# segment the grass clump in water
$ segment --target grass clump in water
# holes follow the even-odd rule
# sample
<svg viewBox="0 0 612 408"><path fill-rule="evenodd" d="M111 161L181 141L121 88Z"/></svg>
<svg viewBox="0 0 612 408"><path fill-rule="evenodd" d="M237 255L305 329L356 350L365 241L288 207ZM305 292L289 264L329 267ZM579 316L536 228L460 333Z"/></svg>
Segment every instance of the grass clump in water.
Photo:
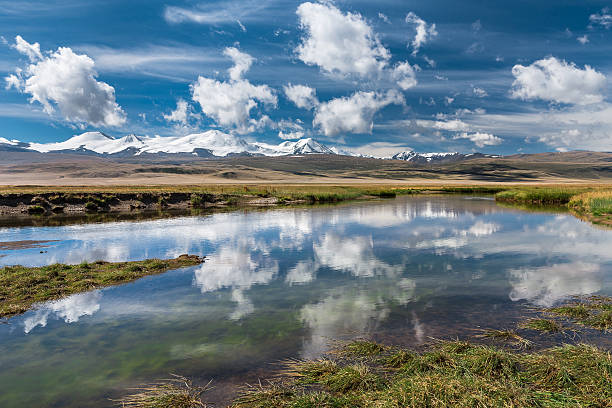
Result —
<svg viewBox="0 0 612 408"><path fill-rule="evenodd" d="M488 338L501 341L509 342L515 344L520 348L528 348L533 344L530 340L526 339L518 334L513 330L486 329L479 337Z"/></svg>
<svg viewBox="0 0 612 408"><path fill-rule="evenodd" d="M137 389L137 392L118 401L118 406L124 407L143 408L188 408L205 407L209 406L202 401L202 394L209 390L209 385L202 387L196 386L189 380L181 376L173 375L172 379L164 380L152 385Z"/></svg>
<svg viewBox="0 0 612 408"><path fill-rule="evenodd" d="M562 326L557 322L555 320L542 318L532 318L521 324L522 328L534 330L539 331L545 333L557 333L562 331Z"/></svg>
<svg viewBox="0 0 612 408"><path fill-rule="evenodd" d="M192 255L182 255L177 258L164 260L152 259L141 261L112 263L100 261L92 263L84 262L78 265L55 264L41 267L7 266L0 269L0 317L8 317L25 312L36 303L59 299L77 293L92 290L98 288L132 281L147 275L157 274L170 270L202 263L205 259Z"/></svg>
<svg viewBox="0 0 612 408"><path fill-rule="evenodd" d="M367 357L377 355L384 351L384 347L376 342L361 340L356 340L346 345L342 351L342 353L347 355Z"/></svg>

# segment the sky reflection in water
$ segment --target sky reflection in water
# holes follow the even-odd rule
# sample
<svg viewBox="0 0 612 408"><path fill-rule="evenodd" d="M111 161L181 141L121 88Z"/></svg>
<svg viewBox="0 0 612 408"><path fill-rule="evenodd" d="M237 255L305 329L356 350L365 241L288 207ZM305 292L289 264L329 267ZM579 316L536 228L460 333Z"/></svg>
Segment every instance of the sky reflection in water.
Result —
<svg viewBox="0 0 612 408"><path fill-rule="evenodd" d="M454 196L417 196L373 203L355 203L340 206L240 212L150 221L52 227L0 228L1 241L56 240L42 254L38 248L0 251L0 264L44 265L55 262L72 263L97 260L118 261L173 257L186 253L208 256L205 264L143 279L134 283L80 294L45 304L0 326L0 406L16 406L30 400L46 406L104 406L121 387L176 372L210 378L238 373L284 357L316 357L327 348L329 339L371 334L409 343L420 343L430 336L455 335L477 325L493 325L518 313L518 306L528 304L547 306L573 294L610 293L612 277L612 235L564 214L528 213L500 207L489 199Z"/></svg>

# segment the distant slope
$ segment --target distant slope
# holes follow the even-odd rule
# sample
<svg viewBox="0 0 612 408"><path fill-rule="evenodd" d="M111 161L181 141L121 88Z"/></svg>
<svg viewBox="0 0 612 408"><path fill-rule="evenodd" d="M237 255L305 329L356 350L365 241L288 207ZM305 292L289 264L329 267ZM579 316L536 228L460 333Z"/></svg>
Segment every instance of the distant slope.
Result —
<svg viewBox="0 0 612 408"><path fill-rule="evenodd" d="M319 182L333 183L348 182L379 182L390 181L443 183L464 182L551 182L555 183L572 182L589 182L612 183L612 153L593 153L594 162L588 162L589 156L584 152L579 155L565 153L550 155L557 161L544 161L543 157L536 155L532 162L529 155L525 155L500 158L482 157L457 161L424 164L398 160L387 160L330 154L310 154L269 157L261 156L235 156L214 159L184 155L97 156L61 153L0 152L0 184L9 185L21 184L38 185L71 184L183 184L233 182L282 182L286 183Z"/></svg>

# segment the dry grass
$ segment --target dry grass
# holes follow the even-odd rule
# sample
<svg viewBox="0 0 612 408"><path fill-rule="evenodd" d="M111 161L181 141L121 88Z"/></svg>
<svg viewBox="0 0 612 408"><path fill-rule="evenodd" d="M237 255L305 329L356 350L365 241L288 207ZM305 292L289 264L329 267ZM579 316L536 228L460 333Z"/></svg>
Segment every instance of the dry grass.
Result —
<svg viewBox="0 0 612 408"><path fill-rule="evenodd" d="M172 374L172 378L159 381L157 383L134 389L135 392L116 402L118 406L128 408L194 408L211 406L202 401L202 394L206 392L210 387L210 383L202 387L196 386L188 379L184 377Z"/></svg>

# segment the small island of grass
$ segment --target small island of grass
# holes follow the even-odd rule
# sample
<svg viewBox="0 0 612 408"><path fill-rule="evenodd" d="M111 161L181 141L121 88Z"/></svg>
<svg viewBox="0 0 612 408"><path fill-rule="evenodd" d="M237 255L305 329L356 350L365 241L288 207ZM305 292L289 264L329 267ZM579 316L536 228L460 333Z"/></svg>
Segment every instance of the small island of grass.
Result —
<svg viewBox="0 0 612 408"><path fill-rule="evenodd" d="M204 258L193 255L182 255L174 259L151 259L140 261L114 263L102 261L98 261L90 263L84 262L78 265L55 264L41 267L9 266L0 268L0 317L8 317L23 313L37 303L46 301L55 300L77 293L91 290L107 286L130 282L148 275L159 274L173 269L200 264L204 262Z"/></svg>

